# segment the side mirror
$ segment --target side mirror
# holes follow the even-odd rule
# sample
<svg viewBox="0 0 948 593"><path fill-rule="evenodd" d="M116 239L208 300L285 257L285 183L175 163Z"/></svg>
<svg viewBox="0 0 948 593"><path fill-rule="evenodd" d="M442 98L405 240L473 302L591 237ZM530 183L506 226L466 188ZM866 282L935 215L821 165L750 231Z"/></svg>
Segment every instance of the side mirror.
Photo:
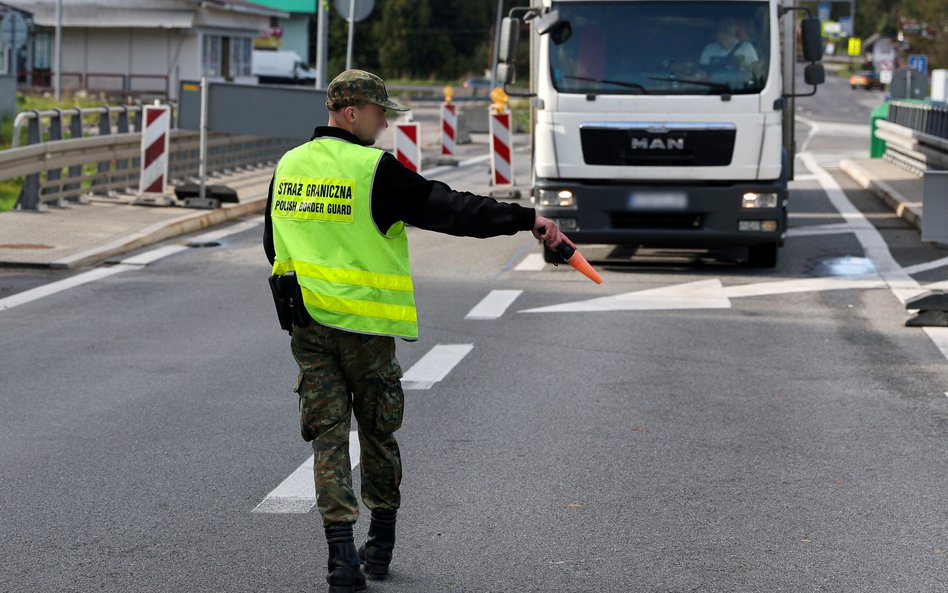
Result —
<svg viewBox="0 0 948 593"><path fill-rule="evenodd" d="M803 54L806 61L811 62L817 62L821 60L823 55L822 34L820 18L808 17L801 20L801 31Z"/></svg>
<svg viewBox="0 0 948 593"><path fill-rule="evenodd" d="M499 45L498 60L501 64L511 63L515 61L519 36L521 21L516 18L507 17L502 20Z"/></svg>
<svg viewBox="0 0 948 593"><path fill-rule="evenodd" d="M502 62L497 64L497 80L502 85L508 85L513 84L515 77L515 64Z"/></svg>
<svg viewBox="0 0 948 593"><path fill-rule="evenodd" d="M804 72L804 79L805 83L814 86L819 85L825 82L825 71L823 65L818 63L811 63L806 66Z"/></svg>
<svg viewBox="0 0 948 593"><path fill-rule="evenodd" d="M550 34L552 40L555 44L560 45L569 39L572 34L570 22L560 19L558 10L552 10L537 19L536 26L536 30L539 35Z"/></svg>

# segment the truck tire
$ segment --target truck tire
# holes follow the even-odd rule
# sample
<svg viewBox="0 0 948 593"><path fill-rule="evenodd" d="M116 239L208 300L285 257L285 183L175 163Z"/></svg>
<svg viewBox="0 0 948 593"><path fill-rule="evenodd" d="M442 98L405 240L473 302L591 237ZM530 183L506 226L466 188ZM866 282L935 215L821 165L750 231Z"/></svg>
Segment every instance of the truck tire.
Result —
<svg viewBox="0 0 948 593"><path fill-rule="evenodd" d="M774 268L777 263L779 246L775 243L766 243L768 244L751 245L748 249L748 265L752 267L761 268Z"/></svg>

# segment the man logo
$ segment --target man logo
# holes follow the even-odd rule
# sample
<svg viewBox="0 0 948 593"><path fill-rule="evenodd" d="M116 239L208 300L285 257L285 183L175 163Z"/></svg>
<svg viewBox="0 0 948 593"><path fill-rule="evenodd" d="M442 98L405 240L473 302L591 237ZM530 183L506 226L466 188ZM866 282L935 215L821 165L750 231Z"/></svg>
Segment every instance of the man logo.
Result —
<svg viewBox="0 0 948 593"><path fill-rule="evenodd" d="M631 141L631 148L634 150L684 150L684 138L667 138L669 139L655 138L651 139L645 138L633 138Z"/></svg>

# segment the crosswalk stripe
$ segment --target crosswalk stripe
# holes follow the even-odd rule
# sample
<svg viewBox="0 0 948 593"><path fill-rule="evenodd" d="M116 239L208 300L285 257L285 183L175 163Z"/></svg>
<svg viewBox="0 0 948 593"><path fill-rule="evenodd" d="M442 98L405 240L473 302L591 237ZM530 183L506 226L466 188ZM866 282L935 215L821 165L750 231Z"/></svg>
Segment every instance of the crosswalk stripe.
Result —
<svg viewBox="0 0 948 593"><path fill-rule="evenodd" d="M473 344L444 345L438 344L428 352L403 374L402 387L406 390L427 390L437 383L444 379L457 364L473 349Z"/></svg>
<svg viewBox="0 0 948 593"><path fill-rule="evenodd" d="M523 290L493 290L465 316L465 319L480 320L489 320L496 319L502 316L512 303L522 294Z"/></svg>
<svg viewBox="0 0 948 593"><path fill-rule="evenodd" d="M546 263L543 259L543 255L539 253L529 253L514 269L517 271L541 271L546 267Z"/></svg>
<svg viewBox="0 0 948 593"><path fill-rule="evenodd" d="M259 503L251 512L258 513L308 513L316 503L315 485L313 472L314 456L311 455ZM351 463L351 467L354 471L360 462L360 446L357 431L351 431L349 435L349 452Z"/></svg>

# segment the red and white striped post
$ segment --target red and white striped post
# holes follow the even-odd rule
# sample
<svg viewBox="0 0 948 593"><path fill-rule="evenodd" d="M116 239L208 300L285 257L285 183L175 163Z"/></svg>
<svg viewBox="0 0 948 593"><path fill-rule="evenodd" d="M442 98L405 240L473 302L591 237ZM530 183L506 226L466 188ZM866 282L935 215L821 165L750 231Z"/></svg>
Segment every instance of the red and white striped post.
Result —
<svg viewBox="0 0 948 593"><path fill-rule="evenodd" d="M505 110L490 113L490 121L491 173L493 186L510 186L514 184L512 160L511 115L509 111Z"/></svg>
<svg viewBox="0 0 948 593"><path fill-rule="evenodd" d="M441 138L441 154L445 156L453 156L456 154L457 130L457 106L454 104L446 103L442 105L441 114L441 127L442 131Z"/></svg>
<svg viewBox="0 0 948 593"><path fill-rule="evenodd" d="M396 158L407 168L415 172L420 172L422 159L420 144L420 129L418 123L401 123L395 125L394 136L394 149Z"/></svg>
<svg viewBox="0 0 948 593"><path fill-rule="evenodd" d="M141 156L141 169L139 190L141 194L164 194L167 186L168 171L171 109L168 105L143 106L144 127L142 133Z"/></svg>
<svg viewBox="0 0 948 593"><path fill-rule="evenodd" d="M457 106L452 101L454 92L452 86L445 86L443 90L445 99L441 109L441 155L450 157L456 155L457 135Z"/></svg>

